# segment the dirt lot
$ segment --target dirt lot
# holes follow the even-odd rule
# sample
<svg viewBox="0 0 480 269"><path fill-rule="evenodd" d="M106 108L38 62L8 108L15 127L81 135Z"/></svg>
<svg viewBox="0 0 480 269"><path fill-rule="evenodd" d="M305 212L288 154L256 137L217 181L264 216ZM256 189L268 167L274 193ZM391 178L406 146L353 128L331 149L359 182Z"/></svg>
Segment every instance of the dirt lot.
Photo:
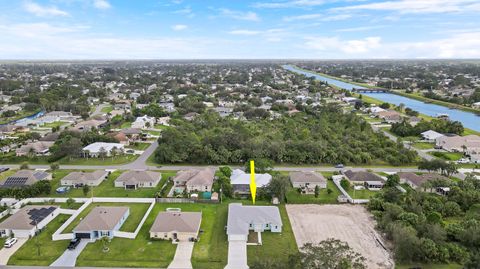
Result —
<svg viewBox="0 0 480 269"><path fill-rule="evenodd" d="M287 205L286 207L297 243L299 247L307 243L316 243L329 238L334 238L348 243L355 251L359 253L367 259L367 268L372 269L377 268L386 269L394 268L394 263L389 253L377 241L380 237L374 228L375 223L371 216L364 207L351 205Z"/></svg>

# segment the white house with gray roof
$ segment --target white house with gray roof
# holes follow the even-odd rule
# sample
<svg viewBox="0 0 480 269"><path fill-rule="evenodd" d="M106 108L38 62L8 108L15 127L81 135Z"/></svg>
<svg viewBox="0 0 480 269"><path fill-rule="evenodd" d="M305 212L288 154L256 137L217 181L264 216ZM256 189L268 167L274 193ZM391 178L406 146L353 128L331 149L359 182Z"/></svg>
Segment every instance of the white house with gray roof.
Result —
<svg viewBox="0 0 480 269"><path fill-rule="evenodd" d="M115 187L122 187L126 189L150 188L155 188L161 179L161 173L152 171L143 171L136 170L130 171L125 172L118 177L115 181Z"/></svg>
<svg viewBox="0 0 480 269"><path fill-rule="evenodd" d="M43 228L60 213L57 206L46 205L38 206L31 205L27 205L20 209L1 223L0 224L0 236L7 237L14 236L18 238L26 238L33 237L37 230L41 230Z"/></svg>
<svg viewBox="0 0 480 269"><path fill-rule="evenodd" d="M250 194L250 175L239 169L233 170L230 178L234 193L241 194L239 195L246 194ZM264 187L270 183L272 176L267 173L263 174L259 173L255 173L255 179L257 188L260 188Z"/></svg>
<svg viewBox="0 0 480 269"><path fill-rule="evenodd" d="M66 186L81 186L85 185L92 186L97 186L101 184L103 180L105 180L109 174L110 173L105 170L95 170L97 171L89 172L85 172L81 171L81 172L78 171L69 173L68 175L61 179L61 185Z"/></svg>
<svg viewBox="0 0 480 269"><path fill-rule="evenodd" d="M103 237L114 238L114 232L119 230L128 217L130 212L128 207L98 207L94 207L85 218L83 218L77 226L73 229L74 237L79 238L89 239L93 241Z"/></svg>

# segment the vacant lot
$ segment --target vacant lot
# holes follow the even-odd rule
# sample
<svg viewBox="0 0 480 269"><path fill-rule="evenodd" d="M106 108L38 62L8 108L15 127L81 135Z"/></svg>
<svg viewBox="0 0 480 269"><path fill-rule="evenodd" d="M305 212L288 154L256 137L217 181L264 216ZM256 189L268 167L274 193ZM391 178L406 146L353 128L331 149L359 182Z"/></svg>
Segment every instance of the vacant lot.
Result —
<svg viewBox="0 0 480 269"><path fill-rule="evenodd" d="M287 210L298 247L300 247L307 243L316 243L329 238L334 238L346 242L357 252L364 256L367 260L367 268L393 268L393 261L390 256L389 252L384 249L377 241L378 235L374 228L375 224L369 213L362 206L344 205L287 205Z"/></svg>

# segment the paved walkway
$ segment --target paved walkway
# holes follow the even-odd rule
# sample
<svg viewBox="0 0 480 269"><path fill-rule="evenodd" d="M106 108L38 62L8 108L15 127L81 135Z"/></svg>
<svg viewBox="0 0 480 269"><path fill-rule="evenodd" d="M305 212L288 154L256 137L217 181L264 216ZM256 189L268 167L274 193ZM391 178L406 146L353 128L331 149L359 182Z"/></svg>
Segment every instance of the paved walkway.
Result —
<svg viewBox="0 0 480 269"><path fill-rule="evenodd" d="M247 269L249 268L247 262L247 248L246 241L238 241L232 240L234 241L229 241L228 252L228 261L227 265L224 269Z"/></svg>
<svg viewBox="0 0 480 269"><path fill-rule="evenodd" d="M74 267L76 263L76 261L78 257L89 242L88 240L81 240L79 244L74 250L70 250L66 249L64 253L54 262L49 266L62 267Z"/></svg>
<svg viewBox="0 0 480 269"><path fill-rule="evenodd" d="M168 269L190 269L192 268L191 259L192 251L193 253L194 242L179 242L177 246L177 247L174 258L170 265L169 264Z"/></svg>
<svg viewBox="0 0 480 269"><path fill-rule="evenodd" d="M18 238L18 241L10 248L5 248L5 247L0 250L0 265L5 265L7 264L10 257L25 243L26 243L28 239L24 238Z"/></svg>

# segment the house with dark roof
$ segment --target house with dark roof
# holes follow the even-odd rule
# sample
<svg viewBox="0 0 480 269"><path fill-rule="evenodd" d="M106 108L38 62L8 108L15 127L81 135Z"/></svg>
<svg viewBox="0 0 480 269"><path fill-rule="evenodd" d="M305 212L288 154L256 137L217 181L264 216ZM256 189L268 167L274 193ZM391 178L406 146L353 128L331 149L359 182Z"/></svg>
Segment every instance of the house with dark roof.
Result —
<svg viewBox="0 0 480 269"><path fill-rule="evenodd" d="M122 187L126 189L150 188L156 187L161 179L161 173L152 171L143 171L136 170L130 171L125 172L118 177L115 181L115 187Z"/></svg>
<svg viewBox="0 0 480 269"><path fill-rule="evenodd" d="M442 175L435 173L429 173L421 174L419 175L414 173L408 172L399 172L396 174L400 177L400 182L408 184L411 188L415 189L419 189L423 188L424 183L430 180L440 179L441 180L448 180L448 178Z"/></svg>
<svg viewBox="0 0 480 269"><path fill-rule="evenodd" d="M210 192L214 181L215 173L215 169L211 168L205 168L203 169L191 169L187 170L179 171L173 180L176 190L182 189L186 189L188 193L198 191L206 192Z"/></svg>
<svg viewBox="0 0 480 269"><path fill-rule="evenodd" d="M157 216L150 230L150 238L157 239L177 241L191 241L197 239L200 228L202 217L202 212L184 212L168 211L166 212L160 212Z"/></svg>
<svg viewBox="0 0 480 269"><path fill-rule="evenodd" d="M19 170L14 174L8 177L0 182L0 188L13 188L29 186L34 184L39 181L44 180L51 180L53 176L49 173L44 171L32 170Z"/></svg>
<svg viewBox="0 0 480 269"><path fill-rule="evenodd" d="M20 148L16 149L16 156L26 156L30 154L32 154L36 156L44 156L49 155L49 148L53 146L54 142L48 141L37 141L35 142L31 142L25 145L22 145Z"/></svg>
<svg viewBox="0 0 480 269"><path fill-rule="evenodd" d="M9 237L14 236L18 238L26 238L33 237L37 231L42 229L52 220L59 214L59 207L50 205L40 206L28 205L23 207L16 212L1 223L0 224L0 237Z"/></svg>
<svg viewBox="0 0 480 269"><path fill-rule="evenodd" d="M327 188L327 180L320 173L312 172L314 171L310 172L294 171L296 172L290 172L290 180L294 188L299 188L305 193L310 193L314 191L317 186L320 188Z"/></svg>
<svg viewBox="0 0 480 269"><path fill-rule="evenodd" d="M128 207L113 207L107 206L103 207L99 206L92 209L86 217L82 219L78 225L73 229L74 237L79 238L89 239L93 241L100 238L104 237L113 238L116 230L117 232L121 227L128 217L130 212Z"/></svg>
<svg viewBox="0 0 480 269"><path fill-rule="evenodd" d="M376 181L383 182L383 179L379 176L373 173L366 171L356 171L348 170L344 172L343 173L348 180L353 184L360 185L358 184L364 185L365 182L369 182Z"/></svg>

